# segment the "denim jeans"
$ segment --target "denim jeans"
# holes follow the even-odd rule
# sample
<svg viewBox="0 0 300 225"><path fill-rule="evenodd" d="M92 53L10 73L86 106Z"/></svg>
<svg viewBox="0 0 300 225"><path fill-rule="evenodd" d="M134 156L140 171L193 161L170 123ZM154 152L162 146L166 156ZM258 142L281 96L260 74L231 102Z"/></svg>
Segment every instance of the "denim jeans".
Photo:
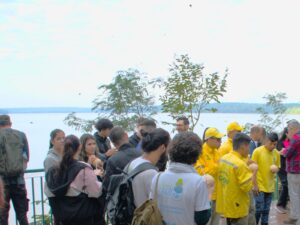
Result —
<svg viewBox="0 0 300 225"><path fill-rule="evenodd" d="M255 215L257 224L259 224L260 219L261 221L261 223L268 223L269 217L269 213L271 205L272 199L272 193L270 193L260 192L259 194L255 196L255 204L256 210Z"/></svg>
<svg viewBox="0 0 300 225"><path fill-rule="evenodd" d="M24 184L8 184L10 185L5 185L5 191L4 189L5 195L5 204L4 208L1 209L0 218L0 224L3 225L9 225L8 221L10 205L10 200L12 200L17 219L20 225L28 225L27 213L28 209L28 204L27 193L26 188Z"/></svg>

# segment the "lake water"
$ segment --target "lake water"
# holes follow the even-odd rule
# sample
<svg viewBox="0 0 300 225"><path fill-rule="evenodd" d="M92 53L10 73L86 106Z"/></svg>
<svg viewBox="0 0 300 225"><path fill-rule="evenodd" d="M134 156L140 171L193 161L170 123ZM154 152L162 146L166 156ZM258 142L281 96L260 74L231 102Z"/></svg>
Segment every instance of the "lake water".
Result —
<svg viewBox="0 0 300 225"><path fill-rule="evenodd" d="M74 134L79 136L83 133L66 125L63 121L67 114L63 113L52 113L48 114L10 114L14 128L20 130L26 133L30 148L30 161L27 169L43 168L43 161L48 151L49 145L49 134L53 129L58 128L64 130L66 134ZM217 127L221 132L226 133L227 124L233 121L236 121L243 125L247 123L257 123L259 116L258 114L233 114L211 113L203 113L201 116L200 121L194 131L201 137L205 128L208 127ZM165 114L158 114L154 117L158 122L158 126L172 132L174 127L171 125L162 125L162 121L172 122L172 119ZM85 119L94 119L97 115L93 113L80 113L78 116ZM289 115L288 119L294 118L300 120L300 115Z"/></svg>

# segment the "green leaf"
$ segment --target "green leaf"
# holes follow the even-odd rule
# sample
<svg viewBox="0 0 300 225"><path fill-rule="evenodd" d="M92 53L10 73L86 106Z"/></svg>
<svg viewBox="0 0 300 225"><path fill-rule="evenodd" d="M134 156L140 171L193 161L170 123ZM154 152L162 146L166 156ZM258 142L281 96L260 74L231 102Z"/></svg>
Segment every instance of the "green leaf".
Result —
<svg viewBox="0 0 300 225"><path fill-rule="evenodd" d="M179 115L186 115L191 122L191 131L199 121L201 112L210 102L220 102L219 100L226 91L226 88L228 71L227 68L223 77L216 72L211 74L205 74L203 71L205 67L201 64L192 62L188 55L181 55L174 58L174 62L170 65L169 70L170 75L167 80L168 81L163 82L162 86L164 90L164 94L159 97L162 103L162 111L169 114L172 118L176 118ZM213 108L211 111L215 111Z"/></svg>

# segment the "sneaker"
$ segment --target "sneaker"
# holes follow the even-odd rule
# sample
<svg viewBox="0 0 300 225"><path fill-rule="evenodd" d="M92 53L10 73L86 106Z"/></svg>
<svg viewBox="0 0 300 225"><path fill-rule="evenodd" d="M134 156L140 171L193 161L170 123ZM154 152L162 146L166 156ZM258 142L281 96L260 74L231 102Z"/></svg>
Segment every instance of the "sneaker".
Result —
<svg viewBox="0 0 300 225"><path fill-rule="evenodd" d="M275 206L275 208L278 213L285 214L287 213L287 210L281 206Z"/></svg>
<svg viewBox="0 0 300 225"><path fill-rule="evenodd" d="M290 220L284 221L284 224L291 224L295 225L297 221L298 220L292 219L288 219Z"/></svg>

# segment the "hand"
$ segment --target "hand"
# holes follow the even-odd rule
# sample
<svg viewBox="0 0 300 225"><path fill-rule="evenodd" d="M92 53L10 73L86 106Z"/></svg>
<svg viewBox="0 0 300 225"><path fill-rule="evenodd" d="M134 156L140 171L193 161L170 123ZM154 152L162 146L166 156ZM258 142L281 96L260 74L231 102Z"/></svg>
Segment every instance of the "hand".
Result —
<svg viewBox="0 0 300 225"><path fill-rule="evenodd" d="M96 176L98 176L103 177L104 173L104 170L102 169L95 169L94 172Z"/></svg>
<svg viewBox="0 0 300 225"><path fill-rule="evenodd" d="M271 172L275 174L276 173L280 170L279 169L276 165L271 165L270 170Z"/></svg>
<svg viewBox="0 0 300 225"><path fill-rule="evenodd" d="M117 152L117 149L113 148L111 149L110 149L104 154L108 157L111 157L113 155Z"/></svg>
<svg viewBox="0 0 300 225"><path fill-rule="evenodd" d="M249 165L248 166L252 172L257 172L258 170L258 165L256 163L252 163Z"/></svg>
<svg viewBox="0 0 300 225"><path fill-rule="evenodd" d="M95 155L90 155L88 158L88 163L92 165L93 163L97 158Z"/></svg>
<svg viewBox="0 0 300 225"><path fill-rule="evenodd" d="M279 152L280 155L284 155L284 152L287 150L284 148L280 151Z"/></svg>
<svg viewBox="0 0 300 225"><path fill-rule="evenodd" d="M259 193L259 189L257 185L254 185L252 190L255 196L256 194L256 197Z"/></svg>
<svg viewBox="0 0 300 225"><path fill-rule="evenodd" d="M248 166L253 163L257 164L256 163L256 162L249 158L247 162L247 164Z"/></svg>
<svg viewBox="0 0 300 225"><path fill-rule="evenodd" d="M103 169L103 164L104 164L101 160L97 158L97 159L94 160L92 165L94 165L92 166L96 169Z"/></svg>

